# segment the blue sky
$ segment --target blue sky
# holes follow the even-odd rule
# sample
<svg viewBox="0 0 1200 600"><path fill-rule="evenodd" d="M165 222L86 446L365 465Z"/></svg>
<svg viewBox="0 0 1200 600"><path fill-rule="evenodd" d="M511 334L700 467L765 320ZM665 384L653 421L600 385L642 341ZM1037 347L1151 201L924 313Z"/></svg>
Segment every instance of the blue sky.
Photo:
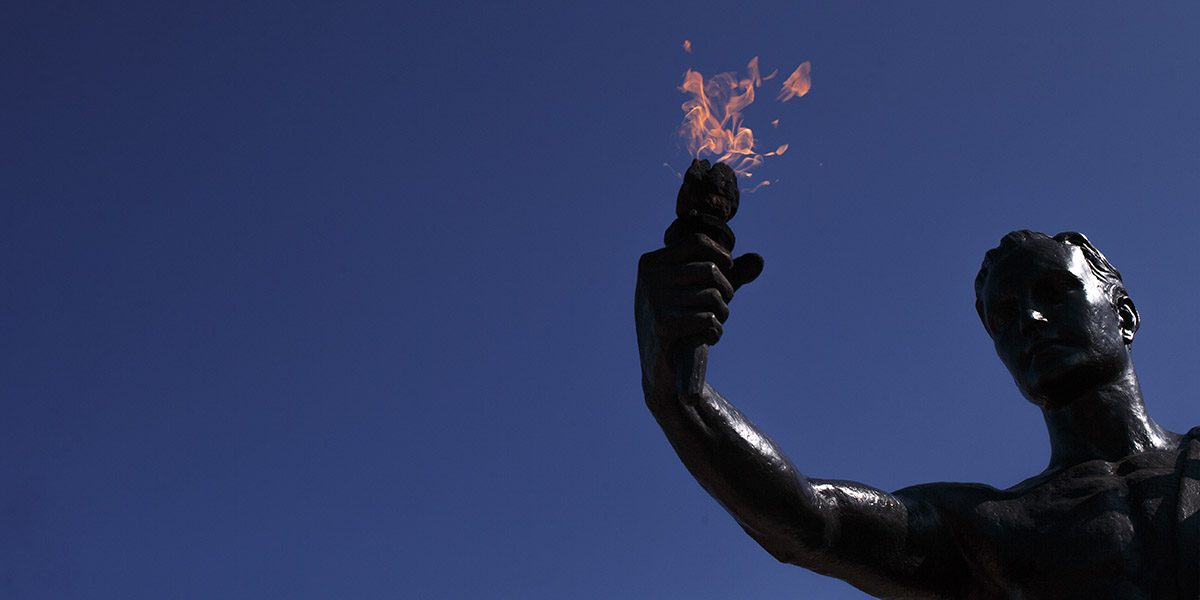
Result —
<svg viewBox="0 0 1200 600"><path fill-rule="evenodd" d="M971 283L983 253L1010 229L1083 230L1121 270L1144 319L1135 354L1151 413L1176 432L1196 425L1197 248L1200 184L1200 5L1193 3L766 2L748 6L712 3L125 3L104 6L66 1L8 3L0 14L0 347L6 368L0 371L0 595L16 598L862 598L853 587L771 560L691 481L642 404L631 315L635 259L658 244L672 217L677 178L689 159L676 138L683 71L738 71L756 54L766 71L812 61L813 91L784 105L764 101L747 109L747 123L790 150L761 171L779 183L745 198L735 221L740 249L765 255L765 274L740 292L710 368L710 380L776 440L808 475L865 481L888 490L935 479L1010 485L1045 466L1048 446L1039 413L1017 394L974 314Z"/></svg>

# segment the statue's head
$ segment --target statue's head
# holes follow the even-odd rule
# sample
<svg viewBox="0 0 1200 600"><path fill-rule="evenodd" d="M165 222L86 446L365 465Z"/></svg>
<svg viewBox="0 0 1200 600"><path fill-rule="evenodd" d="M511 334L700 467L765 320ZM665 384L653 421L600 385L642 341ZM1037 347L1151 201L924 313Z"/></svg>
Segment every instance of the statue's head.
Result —
<svg viewBox="0 0 1200 600"><path fill-rule="evenodd" d="M987 253L975 282L977 311L998 353L1025 397L1043 407L1052 408L1063 405L1125 373L1131 362L1130 347L1141 320L1117 270L1081 233L1065 232L1052 237L1042 233L1023 230L1009 233L1001 239L1000 245Z"/></svg>

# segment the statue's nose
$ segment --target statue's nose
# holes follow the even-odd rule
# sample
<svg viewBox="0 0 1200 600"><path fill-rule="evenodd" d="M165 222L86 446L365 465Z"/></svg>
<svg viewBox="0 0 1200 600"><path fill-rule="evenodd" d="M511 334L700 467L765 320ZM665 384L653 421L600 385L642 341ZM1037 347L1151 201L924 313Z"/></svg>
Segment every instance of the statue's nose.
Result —
<svg viewBox="0 0 1200 600"><path fill-rule="evenodd" d="M1021 329L1023 333L1027 332L1033 328L1042 326L1049 322L1047 318L1038 310L1030 308L1025 310L1023 317L1021 320Z"/></svg>

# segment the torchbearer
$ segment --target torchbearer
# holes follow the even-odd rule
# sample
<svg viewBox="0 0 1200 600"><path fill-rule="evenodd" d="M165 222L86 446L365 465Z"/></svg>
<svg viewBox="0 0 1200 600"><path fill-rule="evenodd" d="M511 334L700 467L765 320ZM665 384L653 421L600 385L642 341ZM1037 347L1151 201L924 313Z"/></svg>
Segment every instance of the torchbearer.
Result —
<svg viewBox="0 0 1200 600"><path fill-rule="evenodd" d="M736 209L736 193L729 214L685 211L668 232L666 247L644 254L639 262L635 311L645 401L684 464L708 492L775 558L844 580L873 595L886 598L1057 599L1198 599L1200 590L1200 428L1181 436L1158 425L1146 412L1130 350L1141 319L1117 271L1083 235L1070 232L1053 236L1027 231L1011 232L986 256L975 283L978 314L1019 391L1043 412L1052 445L1046 470L1006 490L973 483L930 483L889 493L860 483L805 477L767 436L705 381L706 346L719 342L735 290L759 276L763 262L756 254L732 258L733 236L724 222ZM718 168L695 162L684 183L685 191L697 181L720 182L714 189L733 189ZM712 217L681 223L700 214Z"/></svg>

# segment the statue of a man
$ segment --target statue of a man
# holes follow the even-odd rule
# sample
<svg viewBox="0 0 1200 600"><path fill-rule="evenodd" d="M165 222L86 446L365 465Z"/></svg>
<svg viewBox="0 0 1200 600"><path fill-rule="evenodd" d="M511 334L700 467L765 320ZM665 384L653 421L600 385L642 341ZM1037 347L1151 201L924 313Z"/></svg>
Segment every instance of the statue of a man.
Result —
<svg viewBox="0 0 1200 600"><path fill-rule="evenodd" d="M639 266L636 314L645 401L687 468L757 542L777 559L845 580L872 595L889 598L1200 599L1200 443L1197 429L1185 436L1167 431L1147 415L1130 351L1140 318L1118 272L1082 234L1067 232L1055 236L1016 230L986 255L975 283L977 312L1022 395L1042 410L1052 443L1049 466L1041 473L1003 491L983 484L931 483L889 493L855 482L807 478L732 404L705 383L698 397L679 393L680 349L718 342L734 290L758 276L763 261L754 254L736 259L702 233L642 256Z"/></svg>

